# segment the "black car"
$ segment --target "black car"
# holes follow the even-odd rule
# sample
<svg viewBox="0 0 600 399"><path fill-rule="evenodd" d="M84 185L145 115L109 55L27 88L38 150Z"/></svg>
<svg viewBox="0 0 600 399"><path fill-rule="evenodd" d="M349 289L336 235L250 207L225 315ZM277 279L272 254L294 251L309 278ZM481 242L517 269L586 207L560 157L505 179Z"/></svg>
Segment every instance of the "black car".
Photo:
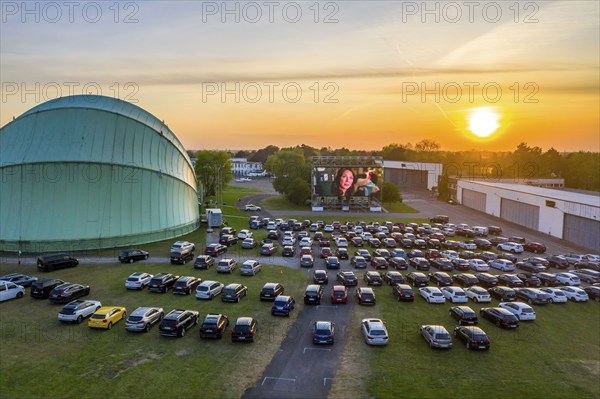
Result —
<svg viewBox="0 0 600 399"><path fill-rule="evenodd" d="M413 247L418 249L423 250L427 249L428 246L426 241L422 239L416 239L413 243Z"/></svg>
<svg viewBox="0 0 600 399"><path fill-rule="evenodd" d="M290 246L288 245L283 247L282 254L283 257L291 257L295 256L296 250L294 246Z"/></svg>
<svg viewBox="0 0 600 399"><path fill-rule="evenodd" d="M444 272L436 272L434 273L430 273L429 275L430 281L440 287L446 286L450 286L453 284L453 280L451 276Z"/></svg>
<svg viewBox="0 0 600 399"><path fill-rule="evenodd" d="M314 323L313 332L313 344L334 344L334 339L335 323L328 321L318 321Z"/></svg>
<svg viewBox="0 0 600 399"><path fill-rule="evenodd" d="M515 275L513 274L502 274L497 277L499 281L499 284L501 284L505 286L513 288L514 287L523 287L524 285L523 281Z"/></svg>
<svg viewBox="0 0 600 399"><path fill-rule="evenodd" d="M229 319L226 315L220 314L207 314L203 322L200 327L200 338L215 338L220 339L223 335L230 323Z"/></svg>
<svg viewBox="0 0 600 399"><path fill-rule="evenodd" d="M491 249L492 248L492 244L489 240L481 238L477 238L475 239L474 240L474 244L475 243L478 249L487 250Z"/></svg>
<svg viewBox="0 0 600 399"><path fill-rule="evenodd" d="M120 262L125 263L132 263L135 261L148 259L149 255L147 251L136 249L127 249L129 250L124 250L120 252L118 258Z"/></svg>
<svg viewBox="0 0 600 399"><path fill-rule="evenodd" d="M596 286L589 286L582 289L588 294L589 298L596 301L596 302L600 302L600 287Z"/></svg>
<svg viewBox="0 0 600 399"><path fill-rule="evenodd" d="M315 270L313 274L313 282L316 284L328 284L328 276L326 271L324 270Z"/></svg>
<svg viewBox="0 0 600 399"><path fill-rule="evenodd" d="M227 246L221 244L215 243L211 244L209 244L205 249L205 255L210 255L208 256L216 257L227 252Z"/></svg>
<svg viewBox="0 0 600 399"><path fill-rule="evenodd" d="M453 265L451 261L449 259L445 258L434 258L429 261L431 266L441 271L452 271L453 269Z"/></svg>
<svg viewBox="0 0 600 399"><path fill-rule="evenodd" d="M184 264L194 259L195 256L191 249L183 249L181 250L171 251L170 254L170 262L173 264Z"/></svg>
<svg viewBox="0 0 600 399"><path fill-rule="evenodd" d="M461 258L457 258L452 260L452 263L455 270L460 271L469 271L470 269L470 262L465 259Z"/></svg>
<svg viewBox="0 0 600 399"><path fill-rule="evenodd" d="M385 258L376 256L372 258L371 262L371 266L372 266L376 269L387 269L389 265L389 264Z"/></svg>
<svg viewBox="0 0 600 399"><path fill-rule="evenodd" d="M510 287L504 286L496 286L488 289L488 291L492 297L497 299L503 302L516 301L517 297L516 296L516 291Z"/></svg>
<svg viewBox="0 0 600 399"><path fill-rule="evenodd" d="M453 277L454 282L458 284L462 287L465 288L480 284L479 283L479 281L475 275L468 273L463 273L459 274L455 274Z"/></svg>
<svg viewBox="0 0 600 399"><path fill-rule="evenodd" d="M412 302L414 301L414 292L410 286L406 284L398 284L393 287L393 294L395 298L399 301L403 301Z"/></svg>
<svg viewBox="0 0 600 399"><path fill-rule="evenodd" d="M51 291L55 288L60 285L65 284L63 280L51 278L45 278L36 281L31 284L30 295L31 297L36 298L45 299L49 297Z"/></svg>
<svg viewBox="0 0 600 399"><path fill-rule="evenodd" d="M389 266L394 268L398 270L407 270L408 268L408 262L402 257L393 257L388 260L388 262Z"/></svg>
<svg viewBox="0 0 600 399"><path fill-rule="evenodd" d="M55 287L50 293L49 299L51 303L67 303L78 298L89 295L90 291L90 286L86 285L78 284L65 283Z"/></svg>
<svg viewBox="0 0 600 399"><path fill-rule="evenodd" d="M224 235L231 235L235 236L237 232L236 229L235 229L231 227L225 227L221 229L220 233L220 237Z"/></svg>
<svg viewBox="0 0 600 399"><path fill-rule="evenodd" d="M189 295L195 290L198 285L202 280L198 278L190 276L183 276L178 279L175 283L173 287L173 294Z"/></svg>
<svg viewBox="0 0 600 399"><path fill-rule="evenodd" d="M490 341L486 334L481 328L474 326L460 326L455 328L454 332L454 336L460 341L464 342L467 349L473 349L488 350L490 347Z"/></svg>
<svg viewBox="0 0 600 399"><path fill-rule="evenodd" d="M388 260L392 257L391 256L390 252L386 249L381 248L375 250L373 256L376 257L382 257L387 260Z"/></svg>
<svg viewBox="0 0 600 399"><path fill-rule="evenodd" d="M208 255L201 255L196 258L194 265L194 269L208 269L213 266L215 265L215 260L212 256Z"/></svg>
<svg viewBox="0 0 600 399"><path fill-rule="evenodd" d="M260 300L273 301L278 296L284 294L284 288L281 284L277 283L266 283L262 288L260 292Z"/></svg>
<svg viewBox="0 0 600 399"><path fill-rule="evenodd" d="M355 286L359 283L355 275L352 271L341 271L337 273L336 278L338 282L345 286Z"/></svg>
<svg viewBox="0 0 600 399"><path fill-rule="evenodd" d="M325 265L327 269L339 269L340 267L340 263L338 258L334 256L329 256L325 261Z"/></svg>
<svg viewBox="0 0 600 399"><path fill-rule="evenodd" d="M422 257L415 257L409 259L409 264L415 268L416 270L420 270L427 271L430 269L430 264L428 260L426 258Z"/></svg>
<svg viewBox="0 0 600 399"><path fill-rule="evenodd" d="M517 262L516 265L517 268L526 271L533 273L536 273L543 272L547 271L547 267L540 263L535 262L531 261L525 261L523 262Z"/></svg>
<svg viewBox="0 0 600 399"><path fill-rule="evenodd" d="M370 262L372 258L372 256L368 249L360 249L356 251L355 251L354 255L363 257L367 262Z"/></svg>
<svg viewBox="0 0 600 399"><path fill-rule="evenodd" d="M304 304L314 304L319 305L321 301L323 294L323 289L320 285L312 284L308 285L304 293Z"/></svg>
<svg viewBox="0 0 600 399"><path fill-rule="evenodd" d="M233 245L237 244L238 240L237 236L226 234L222 235L221 235L219 239L219 243L224 245L228 247Z"/></svg>
<svg viewBox="0 0 600 399"><path fill-rule="evenodd" d="M430 217L429 219L430 223L437 223L444 224L449 223L450 218L446 215L437 215L433 217Z"/></svg>
<svg viewBox="0 0 600 399"><path fill-rule="evenodd" d="M257 331L257 323L255 319L251 317L239 317L236 321L231 333L232 342L253 342Z"/></svg>
<svg viewBox="0 0 600 399"><path fill-rule="evenodd" d="M377 238L370 238L368 242L370 247L374 248L378 248L381 247L381 241Z"/></svg>
<svg viewBox="0 0 600 399"><path fill-rule="evenodd" d="M376 303L376 299L375 294L372 288L366 287L359 287L356 289L356 293L355 295L359 305L375 305Z"/></svg>
<svg viewBox="0 0 600 399"><path fill-rule="evenodd" d="M376 271L367 271L363 276L363 280L368 284L366 285L377 286L381 286L383 283L383 281L380 273Z"/></svg>
<svg viewBox="0 0 600 399"><path fill-rule="evenodd" d="M41 271L47 271L49 272L58 269L77 266L79 264L79 260L65 253L58 253L54 254L48 254L37 257L37 268Z"/></svg>
<svg viewBox="0 0 600 399"><path fill-rule="evenodd" d="M489 273L476 273L475 276L479 281L479 285L485 288L494 287L498 285L499 281L497 277Z"/></svg>
<svg viewBox="0 0 600 399"><path fill-rule="evenodd" d="M481 317L489 320L494 323L499 327L508 328L517 328L519 325L519 318L509 311L505 309L498 307L489 307L487 308L481 308L480 313Z"/></svg>
<svg viewBox="0 0 600 399"><path fill-rule="evenodd" d="M569 263L565 257L561 255L553 255L546 257L547 262L548 261L550 267L552 267L560 269L568 269L569 267Z"/></svg>
<svg viewBox="0 0 600 399"><path fill-rule="evenodd" d="M159 273L152 278L148 287L148 290L152 292L160 292L164 293L168 291L175 283L179 277L169 273Z"/></svg>
<svg viewBox="0 0 600 399"><path fill-rule="evenodd" d="M356 256L356 255L352 257L350 262L353 267L356 268L366 268L368 265L368 263L366 259L362 256Z"/></svg>
<svg viewBox="0 0 600 399"><path fill-rule="evenodd" d="M419 272L412 272L407 274L406 279L407 282L414 287L423 287L427 286L429 281L427 276L423 273Z"/></svg>
<svg viewBox="0 0 600 399"><path fill-rule="evenodd" d="M516 275L519 279L523 281L524 285L527 287L540 287L542 284L541 280L538 278L537 274L535 274L528 272L522 272L524 273L519 273Z"/></svg>
<svg viewBox="0 0 600 399"><path fill-rule="evenodd" d="M530 304L535 304L540 305L552 303L551 302L552 299L550 295L540 290L533 288L520 288L516 293L517 298L521 298Z"/></svg>
<svg viewBox="0 0 600 399"><path fill-rule="evenodd" d="M491 235L495 235L497 236L502 234L502 228L497 226L488 226L488 233Z"/></svg>
<svg viewBox="0 0 600 399"><path fill-rule="evenodd" d="M222 302L240 302L242 297L247 295L248 288L241 284L235 283L231 283L224 287L221 298Z"/></svg>
<svg viewBox="0 0 600 399"><path fill-rule="evenodd" d="M345 248L338 248L335 253L338 258L346 260L350 258L349 257L348 250Z"/></svg>
<svg viewBox="0 0 600 399"><path fill-rule="evenodd" d="M543 272L537 274L538 279L541 281L542 285L543 285L547 287L552 286L552 287L556 286L561 285L560 281L558 280L556 275L552 273Z"/></svg>
<svg viewBox="0 0 600 399"><path fill-rule="evenodd" d="M478 322L478 318L475 312L470 307L466 306L455 306L450 308L449 313L450 316L458 321L459 326L462 325L476 325Z"/></svg>
<svg viewBox="0 0 600 399"><path fill-rule="evenodd" d="M406 282L404 276L400 273L396 271L390 271L385 273L384 274L383 278L385 282L386 282L390 285L394 286L397 284L403 284Z"/></svg>
<svg viewBox="0 0 600 399"><path fill-rule="evenodd" d="M175 309L168 313L159 324L159 331L160 335L181 337L185 336L187 330L199 323L199 312L191 310Z"/></svg>

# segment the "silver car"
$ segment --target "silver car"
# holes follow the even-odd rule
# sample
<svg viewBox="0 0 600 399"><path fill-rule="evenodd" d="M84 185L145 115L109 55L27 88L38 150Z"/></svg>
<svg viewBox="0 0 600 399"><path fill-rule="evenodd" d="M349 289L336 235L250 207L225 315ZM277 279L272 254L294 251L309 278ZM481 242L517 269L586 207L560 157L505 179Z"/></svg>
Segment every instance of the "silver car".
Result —
<svg viewBox="0 0 600 399"><path fill-rule="evenodd" d="M445 348L450 349L452 346L452 340L451 336L444 326L438 325L421 325L419 330L421 335L428 343L431 348Z"/></svg>
<svg viewBox="0 0 600 399"><path fill-rule="evenodd" d="M73 322L80 323L85 318L92 315L95 311L102 307L101 302L92 300L75 300L65 305L58 315L58 320L65 322Z"/></svg>
<svg viewBox="0 0 600 399"><path fill-rule="evenodd" d="M255 260L248 260L244 262L240 268L240 271L241 275L249 276L253 276L257 273L261 271L261 266L259 262Z"/></svg>
<svg viewBox="0 0 600 399"><path fill-rule="evenodd" d="M363 319L361 322L361 328L366 343L370 345L387 345L389 341L389 336L386 328L383 322L379 319Z"/></svg>
<svg viewBox="0 0 600 399"><path fill-rule="evenodd" d="M201 299L212 299L223 292L224 284L216 281L206 280L199 284L196 289L196 298Z"/></svg>
<svg viewBox="0 0 600 399"><path fill-rule="evenodd" d="M227 258L225 259L221 259L218 264L217 267L217 272L222 273L232 273L234 269L235 269L237 265L236 261L232 259Z"/></svg>
<svg viewBox="0 0 600 399"><path fill-rule="evenodd" d="M141 331L148 332L153 325L158 323L162 320L164 316L164 312L163 308L155 307L138 307L134 312L130 314L126 321L125 329L129 331Z"/></svg>

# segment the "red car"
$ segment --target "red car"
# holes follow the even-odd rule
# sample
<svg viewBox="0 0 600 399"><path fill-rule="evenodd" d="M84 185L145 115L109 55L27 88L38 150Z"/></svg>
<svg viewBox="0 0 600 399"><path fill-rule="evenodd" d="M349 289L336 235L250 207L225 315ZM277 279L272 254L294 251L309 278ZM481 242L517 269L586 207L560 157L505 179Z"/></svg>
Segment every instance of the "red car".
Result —
<svg viewBox="0 0 600 399"><path fill-rule="evenodd" d="M311 247L302 247L300 251L300 256L305 255L313 255L313 252Z"/></svg>
<svg viewBox="0 0 600 399"><path fill-rule="evenodd" d="M428 259L442 258L442 256L438 250L436 249L431 249L427 251L426 250L425 257Z"/></svg>
<svg viewBox="0 0 600 399"><path fill-rule="evenodd" d="M536 242L525 242L527 243L523 244L523 249L526 251L536 253L542 253L546 252L546 246L543 244Z"/></svg>
<svg viewBox="0 0 600 399"><path fill-rule="evenodd" d="M348 297L348 291L346 287L342 285L334 285L332 291L331 296L331 300L332 304L341 303L347 303Z"/></svg>
<svg viewBox="0 0 600 399"><path fill-rule="evenodd" d="M320 258L324 259L328 257L333 256L333 252L331 248L329 247L323 247L320 252Z"/></svg>

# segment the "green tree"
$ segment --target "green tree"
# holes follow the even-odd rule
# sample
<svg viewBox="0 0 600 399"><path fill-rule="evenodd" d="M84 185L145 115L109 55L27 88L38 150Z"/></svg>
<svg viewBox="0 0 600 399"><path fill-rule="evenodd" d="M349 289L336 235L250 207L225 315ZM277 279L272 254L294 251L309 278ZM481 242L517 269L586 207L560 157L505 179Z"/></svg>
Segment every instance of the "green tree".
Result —
<svg viewBox="0 0 600 399"><path fill-rule="evenodd" d="M396 202L402 202L402 197L400 193L400 188L396 184L389 182L384 182L382 185L382 202L388 204L388 206Z"/></svg>
<svg viewBox="0 0 600 399"><path fill-rule="evenodd" d="M310 175L311 171L310 167L310 163L305 161L303 148L288 149L282 150L270 156L265 163L265 169L274 176L273 187L276 191L282 194L290 201L296 204L303 204L306 200L310 198Z"/></svg>
<svg viewBox="0 0 600 399"><path fill-rule="evenodd" d="M230 154L224 151L215 151L203 150L196 153L196 161L195 168L196 174L203 187L205 196L213 196L232 180L232 164Z"/></svg>
<svg viewBox="0 0 600 399"><path fill-rule="evenodd" d="M309 182L299 177L293 179L288 181L287 187L285 195L288 200L296 205L300 205L305 204L307 200L311 198L311 188Z"/></svg>

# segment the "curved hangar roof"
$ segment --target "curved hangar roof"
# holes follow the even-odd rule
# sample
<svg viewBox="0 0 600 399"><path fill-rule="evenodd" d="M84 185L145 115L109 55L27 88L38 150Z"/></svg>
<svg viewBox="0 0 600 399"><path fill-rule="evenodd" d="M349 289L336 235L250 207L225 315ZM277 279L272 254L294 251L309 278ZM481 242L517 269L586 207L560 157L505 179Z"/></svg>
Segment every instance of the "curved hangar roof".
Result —
<svg viewBox="0 0 600 399"><path fill-rule="evenodd" d="M192 164L182 144L168 127L148 112L128 102L104 96L83 95L60 98L38 105L0 129L0 221L0 249L11 251L19 250L41 252L125 246L166 239L193 231L198 225L198 208L196 179Z"/></svg>

